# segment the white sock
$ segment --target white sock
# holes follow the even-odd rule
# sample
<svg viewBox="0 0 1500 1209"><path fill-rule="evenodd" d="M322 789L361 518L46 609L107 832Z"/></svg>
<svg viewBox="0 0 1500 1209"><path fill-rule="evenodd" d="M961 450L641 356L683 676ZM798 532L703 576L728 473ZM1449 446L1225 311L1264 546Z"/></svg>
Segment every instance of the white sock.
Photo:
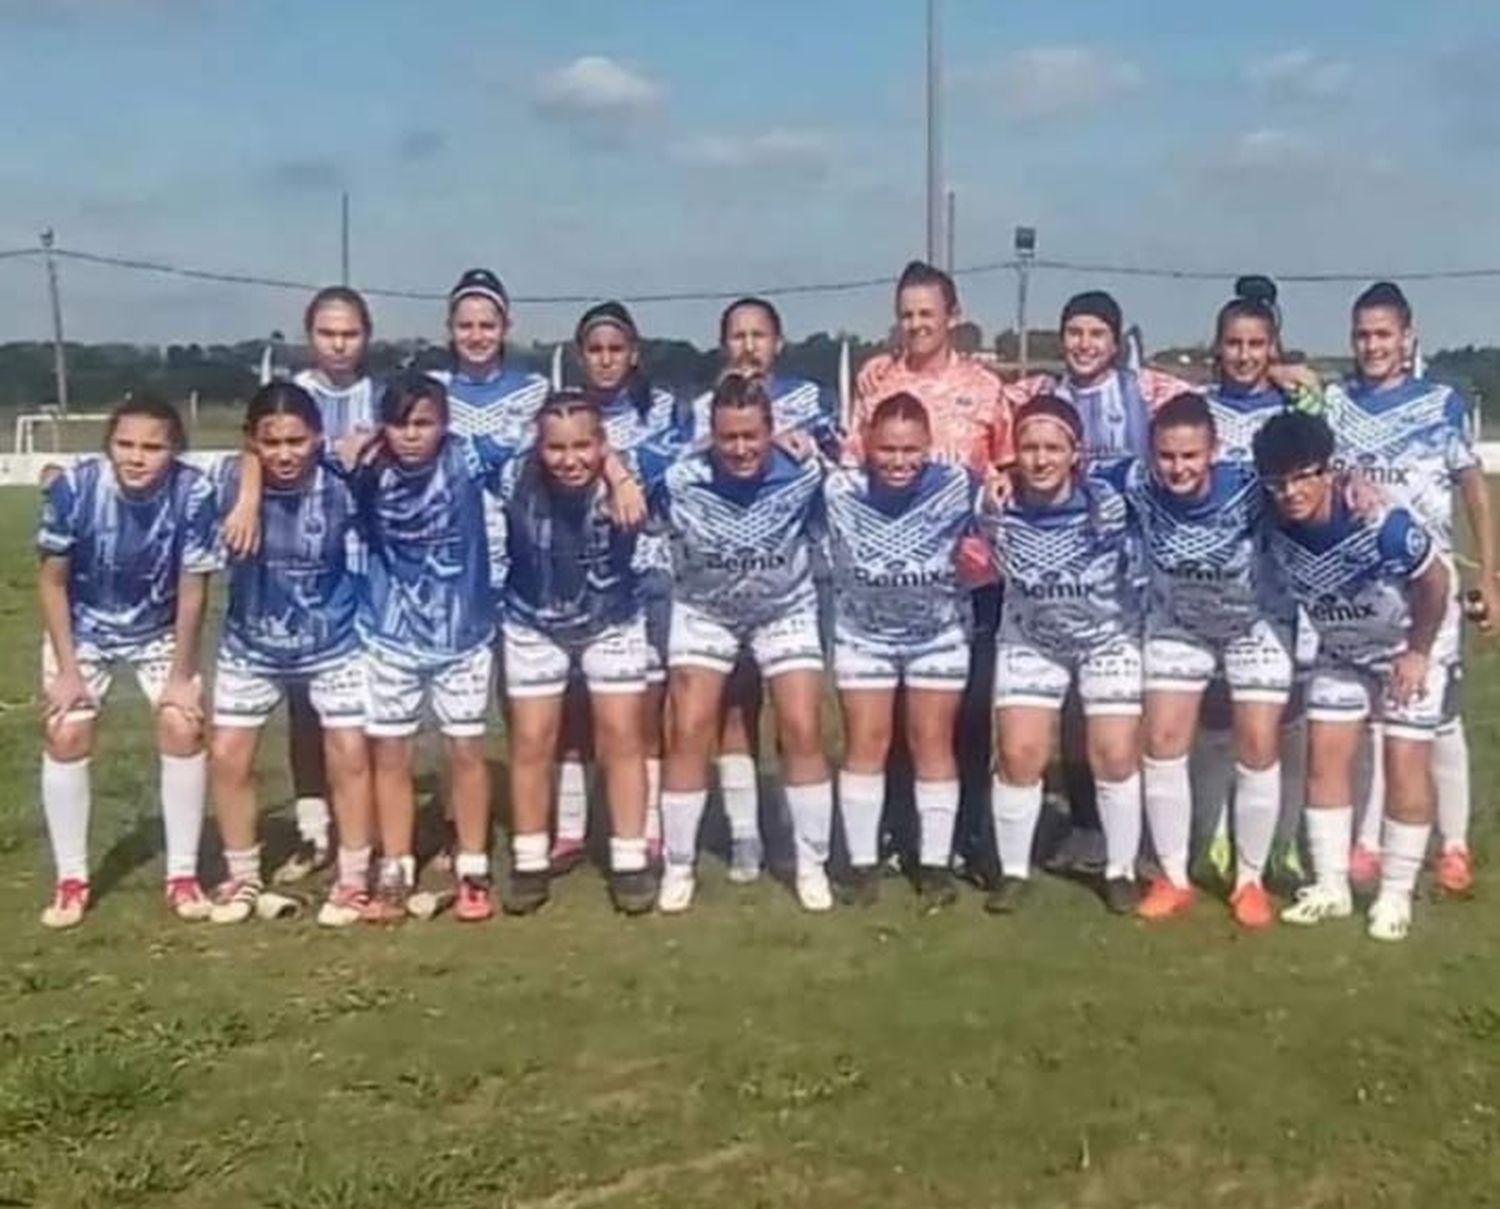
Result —
<svg viewBox="0 0 1500 1209"><path fill-rule="evenodd" d="M512 836L511 844L514 870L522 873L546 871L550 866L548 837L546 832L535 832L531 833L518 833Z"/></svg>
<svg viewBox="0 0 1500 1209"><path fill-rule="evenodd" d="M735 839L755 839L759 838L758 787L754 760L747 754L733 753L719 756L717 762L719 785L731 836Z"/></svg>
<svg viewBox="0 0 1500 1209"><path fill-rule="evenodd" d="M166 874L167 878L196 877L207 787L207 753L201 752L191 757L180 757L164 754L160 755L160 782L166 853Z"/></svg>
<svg viewBox="0 0 1500 1209"><path fill-rule="evenodd" d="M331 814L328 802L320 797L301 797L296 800L294 809L298 833L303 840L321 848L328 847L331 827Z"/></svg>
<svg viewBox="0 0 1500 1209"><path fill-rule="evenodd" d="M1385 785L1383 761L1383 729L1371 724L1365 728L1356 754L1353 775L1355 799L1360 805L1356 842L1377 856L1381 850L1382 823L1384 815Z"/></svg>
<svg viewBox="0 0 1500 1209"><path fill-rule="evenodd" d="M1349 861L1353 824L1353 807L1340 807L1331 809L1309 808L1304 814L1314 875L1319 885L1343 893L1349 892Z"/></svg>
<svg viewBox="0 0 1500 1209"><path fill-rule="evenodd" d="M1140 849L1143 815L1141 774L1137 772L1122 781L1096 780L1099 810L1104 826L1107 854L1106 879L1122 878L1134 880L1136 863Z"/></svg>
<svg viewBox="0 0 1500 1209"><path fill-rule="evenodd" d="M1281 771L1280 804L1275 836L1275 843L1289 847L1297 843L1302 816L1306 801L1307 746L1305 717L1300 717L1283 725L1281 736Z"/></svg>
<svg viewBox="0 0 1500 1209"><path fill-rule="evenodd" d="M42 760L42 798L44 815L58 880L88 880L88 836L91 799L89 758L61 763L45 753Z"/></svg>
<svg viewBox="0 0 1500 1209"><path fill-rule="evenodd" d="M1225 825L1231 787L1233 783L1235 758L1232 730L1199 728L1189 761L1193 830L1205 847Z"/></svg>
<svg viewBox="0 0 1500 1209"><path fill-rule="evenodd" d="M1251 769L1237 762L1233 811L1236 861L1236 889L1261 880L1274 838L1280 811L1280 796L1282 788L1282 774L1279 764L1273 764L1265 769Z"/></svg>
<svg viewBox="0 0 1500 1209"><path fill-rule="evenodd" d="M667 864L690 868L695 864L699 831L708 796L706 790L670 791L664 789L661 794L661 810Z"/></svg>
<svg viewBox="0 0 1500 1209"><path fill-rule="evenodd" d="M948 869L952 857L953 837L960 795L960 781L933 781L915 780L914 785L914 797L920 825L920 862L923 867Z"/></svg>
<svg viewBox="0 0 1500 1209"><path fill-rule="evenodd" d="M1001 869L1004 876L1025 879L1030 876L1033 845L1043 800L1043 784L1039 781L1029 786L1013 786L996 777L993 781L991 808Z"/></svg>
<svg viewBox="0 0 1500 1209"><path fill-rule="evenodd" d="M399 882L409 890L415 886L415 875L416 867L414 855L398 856L382 859L380 871L380 882L387 884L394 884Z"/></svg>
<svg viewBox="0 0 1500 1209"><path fill-rule="evenodd" d="M610 859L610 867L613 872L637 872L647 869L647 842L644 837L624 838L612 836L609 841Z"/></svg>
<svg viewBox="0 0 1500 1209"><path fill-rule="evenodd" d="M258 884L262 882L261 863L261 850L259 844L243 850L223 850L229 877L232 881Z"/></svg>
<svg viewBox="0 0 1500 1209"><path fill-rule="evenodd" d="M1432 745L1431 767L1436 793L1437 824L1443 850L1467 850L1471 808L1469 752L1462 721L1457 719L1451 727L1439 730Z"/></svg>
<svg viewBox="0 0 1500 1209"><path fill-rule="evenodd" d="M850 863L856 867L871 867L878 863L878 851L880 824L884 800L886 779L883 773L856 773L846 769L839 772L839 806Z"/></svg>
<svg viewBox="0 0 1500 1209"><path fill-rule="evenodd" d="M662 840L661 791L661 780L662 762L660 758L650 757L645 760L647 791L644 835L648 844L660 844Z"/></svg>
<svg viewBox="0 0 1500 1209"><path fill-rule="evenodd" d="M1189 885L1188 866L1193 807L1192 790L1188 756L1162 760L1146 757L1142 759L1145 812L1157 861L1165 877L1177 887L1185 888Z"/></svg>
<svg viewBox="0 0 1500 1209"><path fill-rule="evenodd" d="M340 846L337 856L337 882L341 885L364 889L368 881L372 850L369 846L357 849Z"/></svg>
<svg viewBox="0 0 1500 1209"><path fill-rule="evenodd" d="M561 762L558 769L556 799L556 837L558 841L568 841L583 842L586 833L588 812L586 776L584 765L579 761L570 759Z"/></svg>
<svg viewBox="0 0 1500 1209"><path fill-rule="evenodd" d="M1381 868L1380 896L1410 900L1414 893L1418 876L1425 857L1432 829L1430 824L1414 825L1387 818L1384 826Z"/></svg>
<svg viewBox="0 0 1500 1209"><path fill-rule="evenodd" d="M457 878L487 879L490 875L490 859L486 852L467 852L461 851L455 854L454 865L454 873Z"/></svg>
<svg viewBox="0 0 1500 1209"><path fill-rule="evenodd" d="M799 873L823 869L828 859L833 810L833 786L831 781L826 780L821 782L785 787L786 800L791 819L795 843L796 867Z"/></svg>

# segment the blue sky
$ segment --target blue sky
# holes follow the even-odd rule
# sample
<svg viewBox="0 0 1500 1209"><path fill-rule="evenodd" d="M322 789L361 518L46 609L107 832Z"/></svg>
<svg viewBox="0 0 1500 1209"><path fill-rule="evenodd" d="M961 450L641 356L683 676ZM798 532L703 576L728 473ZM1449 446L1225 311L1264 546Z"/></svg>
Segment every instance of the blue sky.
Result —
<svg viewBox="0 0 1500 1209"><path fill-rule="evenodd" d="M495 266L517 294L623 294L690 288L729 290L891 273L923 246L922 0L614 0L452 0L318 4L248 0L0 0L0 249L28 244L49 224L67 246L296 279L331 280L338 271L338 193L353 194L355 284L442 289L469 263ZM1078 261L1250 271L1392 271L1500 265L1500 98L1490 77L1500 58L1500 5L1474 0L1263 0L1253 3L944 0L947 176L958 194L958 264L1004 259L1017 222L1039 226L1043 254ZM62 270L69 333L81 339L177 340L240 337L295 326L301 298L280 291L200 284L68 264ZM1071 291L1098 283L1114 290L1154 344L1202 338L1229 283L1156 282L1049 272L1035 281L1035 314L1044 323ZM1497 281L1413 285L1428 345L1495 341ZM883 330L891 301L881 289L785 301L789 329ZM1283 292L1293 340L1324 350L1339 347L1350 286L1292 286ZM40 264L0 261L0 340L43 336L47 312ZM1015 282L1004 273L964 278L965 305L989 332L1011 322ZM710 340L717 303L642 305L642 325L662 334ZM440 305L380 300L376 325L390 335L438 335ZM521 337L559 337L580 308L534 304L518 310Z"/></svg>

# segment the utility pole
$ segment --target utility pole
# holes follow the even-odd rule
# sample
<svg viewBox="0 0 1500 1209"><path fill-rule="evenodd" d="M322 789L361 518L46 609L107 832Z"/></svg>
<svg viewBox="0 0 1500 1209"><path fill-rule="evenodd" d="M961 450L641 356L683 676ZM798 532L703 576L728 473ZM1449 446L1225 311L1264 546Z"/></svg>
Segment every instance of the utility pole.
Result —
<svg viewBox="0 0 1500 1209"><path fill-rule="evenodd" d="M940 27L940 0L927 0L927 78L926 82L927 146L927 261L937 264L943 242L941 233L943 200L942 169L942 99Z"/></svg>
<svg viewBox="0 0 1500 1209"><path fill-rule="evenodd" d="M350 278L350 201L348 192L344 191L341 196L341 272L340 281L342 285L348 286Z"/></svg>
<svg viewBox="0 0 1500 1209"><path fill-rule="evenodd" d="M1029 342L1027 309L1030 272L1035 259L1036 245L1036 229L1032 227L1017 226L1014 235L1014 247L1017 269L1017 288L1016 319L1018 338L1018 358L1021 377L1027 376L1029 357Z"/></svg>
<svg viewBox="0 0 1500 1209"><path fill-rule="evenodd" d="M946 249L945 270L951 275L954 271L956 261L955 257L956 241L956 191L949 189L946 195L946 218L945 225Z"/></svg>
<svg viewBox="0 0 1500 1209"><path fill-rule="evenodd" d="M55 236L53 229L49 228L40 233L40 241L43 251L48 280L53 331L54 368L57 402L60 413L66 415L69 408L69 397L63 323L57 268L53 251Z"/></svg>

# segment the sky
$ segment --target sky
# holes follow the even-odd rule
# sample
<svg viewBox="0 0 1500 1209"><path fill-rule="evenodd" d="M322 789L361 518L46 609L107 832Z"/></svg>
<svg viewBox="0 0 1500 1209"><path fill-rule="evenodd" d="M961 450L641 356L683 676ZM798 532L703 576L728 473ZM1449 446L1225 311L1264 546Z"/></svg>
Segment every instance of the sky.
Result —
<svg viewBox="0 0 1500 1209"><path fill-rule="evenodd" d="M62 247L298 281L338 279L340 192L351 194L353 285L442 292L470 264L494 267L518 298L752 291L891 275L925 248L924 0L436 0L314 4L295 0L0 0L0 250L30 246L50 226ZM1203 341L1236 272L1406 273L1500 267L1500 5L1488 0L1259 0L1238 6L1179 0L942 0L944 169L957 200L957 267L1008 259L1015 225L1036 226L1040 254L1078 264L1223 271L1224 278L1196 283L1049 269L1033 278L1031 316L1044 327L1072 291L1099 285L1115 292L1152 346ZM298 326L302 292L213 284L67 262L59 268L69 338L166 343L247 338ZM1427 347L1497 342L1500 279L1410 285ZM791 337L819 330L880 334L891 318L890 288L780 299ZM1323 353L1343 345L1352 284L1285 285L1288 340ZM0 258L0 341L46 337L50 322L41 261ZM989 334L1014 323L1016 278L1004 270L960 277L965 309ZM651 334L711 342L720 302L641 303L636 318ZM441 303L374 299L378 334L440 338ZM519 339L563 338L582 305L516 302Z"/></svg>

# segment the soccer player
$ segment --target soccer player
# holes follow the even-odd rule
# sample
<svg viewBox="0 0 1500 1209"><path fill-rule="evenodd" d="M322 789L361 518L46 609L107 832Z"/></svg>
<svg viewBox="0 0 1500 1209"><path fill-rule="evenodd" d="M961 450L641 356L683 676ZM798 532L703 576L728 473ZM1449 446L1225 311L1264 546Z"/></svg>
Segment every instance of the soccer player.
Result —
<svg viewBox="0 0 1500 1209"><path fill-rule="evenodd" d="M1205 690L1217 673L1225 676L1231 697L1236 758L1234 808L1237 869L1231 904L1236 921L1248 928L1270 927L1275 917L1262 880L1280 811L1279 725L1292 685L1292 607L1270 573L1265 557L1264 496L1253 468L1241 461L1215 459L1217 432L1210 404L1196 394L1181 394L1165 402L1150 419L1150 463L1129 463L1118 476L1142 534L1148 580L1144 650L1144 783L1146 815L1162 876L1154 880L1137 911L1144 919L1164 919L1189 909L1195 896L1187 874L1193 804L1188 762Z"/></svg>
<svg viewBox="0 0 1500 1209"><path fill-rule="evenodd" d="M1436 544L1413 513L1400 505L1369 521L1350 509L1333 470L1335 435L1324 419L1295 412L1271 419L1254 440L1255 464L1274 502L1277 522L1269 547L1292 595L1310 614L1321 643L1309 691L1310 779L1306 826L1315 879L1281 915L1287 923L1310 924L1351 914L1352 767L1363 729L1371 718L1381 721L1386 790L1380 890L1369 912L1368 934L1380 940L1402 940L1410 928L1414 888L1430 836L1434 805L1431 754L1456 653L1456 632L1449 621L1450 576Z"/></svg>
<svg viewBox="0 0 1500 1209"><path fill-rule="evenodd" d="M836 614L834 670L845 724L845 759L839 775L839 802L851 866L850 899L862 905L874 902L878 891L880 825L898 690L905 687L905 725L913 759L920 844L918 891L925 904L943 908L957 897L949 867L960 792L954 742L959 703L969 676L970 657L966 602L956 574L960 541L974 529L977 482L963 466L931 460L932 434L927 409L911 394L897 393L877 404L863 435L864 466L834 470L823 485Z"/></svg>
<svg viewBox="0 0 1500 1209"><path fill-rule="evenodd" d="M608 451L600 409L581 392L554 393L540 412L534 449L503 468L498 488L505 528L507 573L503 594L505 685L509 706L509 740L514 869L504 907L515 914L537 910L548 898L547 830L554 768L564 715L564 694L575 674L583 678L593 734L611 813L610 892L617 909L630 915L649 911L657 891L648 868L645 823L647 787L643 740L647 663L646 625L633 565L636 538L616 525L608 510L606 475L622 486L630 474Z"/></svg>
<svg viewBox="0 0 1500 1209"><path fill-rule="evenodd" d="M166 843L166 902L180 919L206 919L212 906L198 884L197 869L206 780L199 667L199 641L213 556L213 492L204 476L178 459L186 440L180 416L169 404L142 396L117 406L107 423L104 454L83 458L45 487L38 535L40 608L44 627L42 804L56 870L56 890L40 921L50 929L80 924L90 898L88 847L91 757L98 714L118 669L128 666L155 713L162 811Z"/></svg>
<svg viewBox="0 0 1500 1209"><path fill-rule="evenodd" d="M771 407L774 438L803 451L815 446L830 454L835 451L836 427L833 407L827 393L813 381L781 373L776 366L783 347L783 324L775 305L763 298L745 297L730 303L720 315L719 338L722 373L762 378ZM756 753L762 686L751 665L742 661L731 676L724 695L726 701L716 762L720 792L730 831L730 881L752 883L759 875L765 854L760 834ZM713 443L712 414L715 392L710 391L693 400L679 416L679 443L701 452Z"/></svg>
<svg viewBox="0 0 1500 1209"><path fill-rule="evenodd" d="M1031 854L1043 796L1042 782L1070 685L1076 682L1084 713L1087 760L1096 780L1106 846L1104 898L1111 912L1125 914L1136 908L1135 866L1141 835L1139 733L1142 688L1137 540L1124 498L1103 479L1083 473L1084 429L1076 412L1068 401L1044 394L1027 401L1016 414L1014 486L1006 503L983 511L995 541L1006 586L998 639L995 687L997 768L992 803L1002 877L985 902L993 914L1017 911L1029 890Z"/></svg>
<svg viewBox="0 0 1500 1209"><path fill-rule="evenodd" d="M316 714L338 826L337 874L317 920L326 926L343 927L359 921L367 911L371 840L370 769L365 736L365 673L355 622L359 594L350 561L356 526L356 505L344 472L325 454L322 409L309 392L292 382L274 382L261 388L248 404L245 423L246 442L259 461L260 548L257 557L228 559L228 602L215 675L211 772L214 802L229 878L217 892L212 921L235 924L277 905L278 896L265 896L258 840L254 763L262 728L278 704L294 687L302 690ZM239 461L222 463L217 487L226 513L240 496Z"/></svg>
<svg viewBox="0 0 1500 1209"><path fill-rule="evenodd" d="M657 909L670 914L687 910L694 894L697 835L706 802L708 769L729 674L748 653L767 682L775 709L782 771L795 838L797 895L804 910L825 912L833 905L826 866L833 805L832 787L822 745L820 711L824 665L812 572L810 527L817 513L823 471L815 458L799 461L774 442L773 399L759 378L730 373L713 393L710 449L675 461L663 472L641 464L653 486L653 510L672 532L675 581L669 648L668 738L661 801L666 854Z"/></svg>
<svg viewBox="0 0 1500 1209"><path fill-rule="evenodd" d="M1350 470L1370 480L1415 515L1434 540L1438 557L1449 569L1450 583L1458 584L1453 562L1454 485L1458 487L1478 566L1473 583L1482 607L1480 630L1489 634L1500 619L1495 534L1486 480L1474 447L1472 413L1466 401L1451 387L1413 376L1410 368L1414 339L1411 306L1397 285L1380 281L1359 295L1352 310L1352 341L1357 370L1346 382L1330 386L1325 395L1328 420L1336 435L1335 468ZM1467 741L1455 710L1450 709L1431 748L1441 852L1437 869L1438 884L1449 893L1467 893L1473 882L1468 840L1470 793ZM1375 873L1378 853L1363 844L1353 854L1355 880L1367 883ZM1456 592L1447 624L1456 631L1460 623Z"/></svg>
<svg viewBox="0 0 1500 1209"><path fill-rule="evenodd" d="M639 332L626 306L608 301L587 310L581 318L575 331L575 347L583 368L585 396L600 410L609 449L626 454L648 443L664 448L671 443L677 403L671 392L653 385L642 368ZM642 533L636 543L636 577L646 617L647 659L644 736L648 790L646 831L648 846L660 858L660 818L661 730L666 678L666 650L672 591L670 555L662 535ZM569 693L564 725L565 752L558 769L556 833L551 856L553 873L565 872L583 858L588 811L585 771L581 753L586 746L587 717L578 707L576 685Z"/></svg>

